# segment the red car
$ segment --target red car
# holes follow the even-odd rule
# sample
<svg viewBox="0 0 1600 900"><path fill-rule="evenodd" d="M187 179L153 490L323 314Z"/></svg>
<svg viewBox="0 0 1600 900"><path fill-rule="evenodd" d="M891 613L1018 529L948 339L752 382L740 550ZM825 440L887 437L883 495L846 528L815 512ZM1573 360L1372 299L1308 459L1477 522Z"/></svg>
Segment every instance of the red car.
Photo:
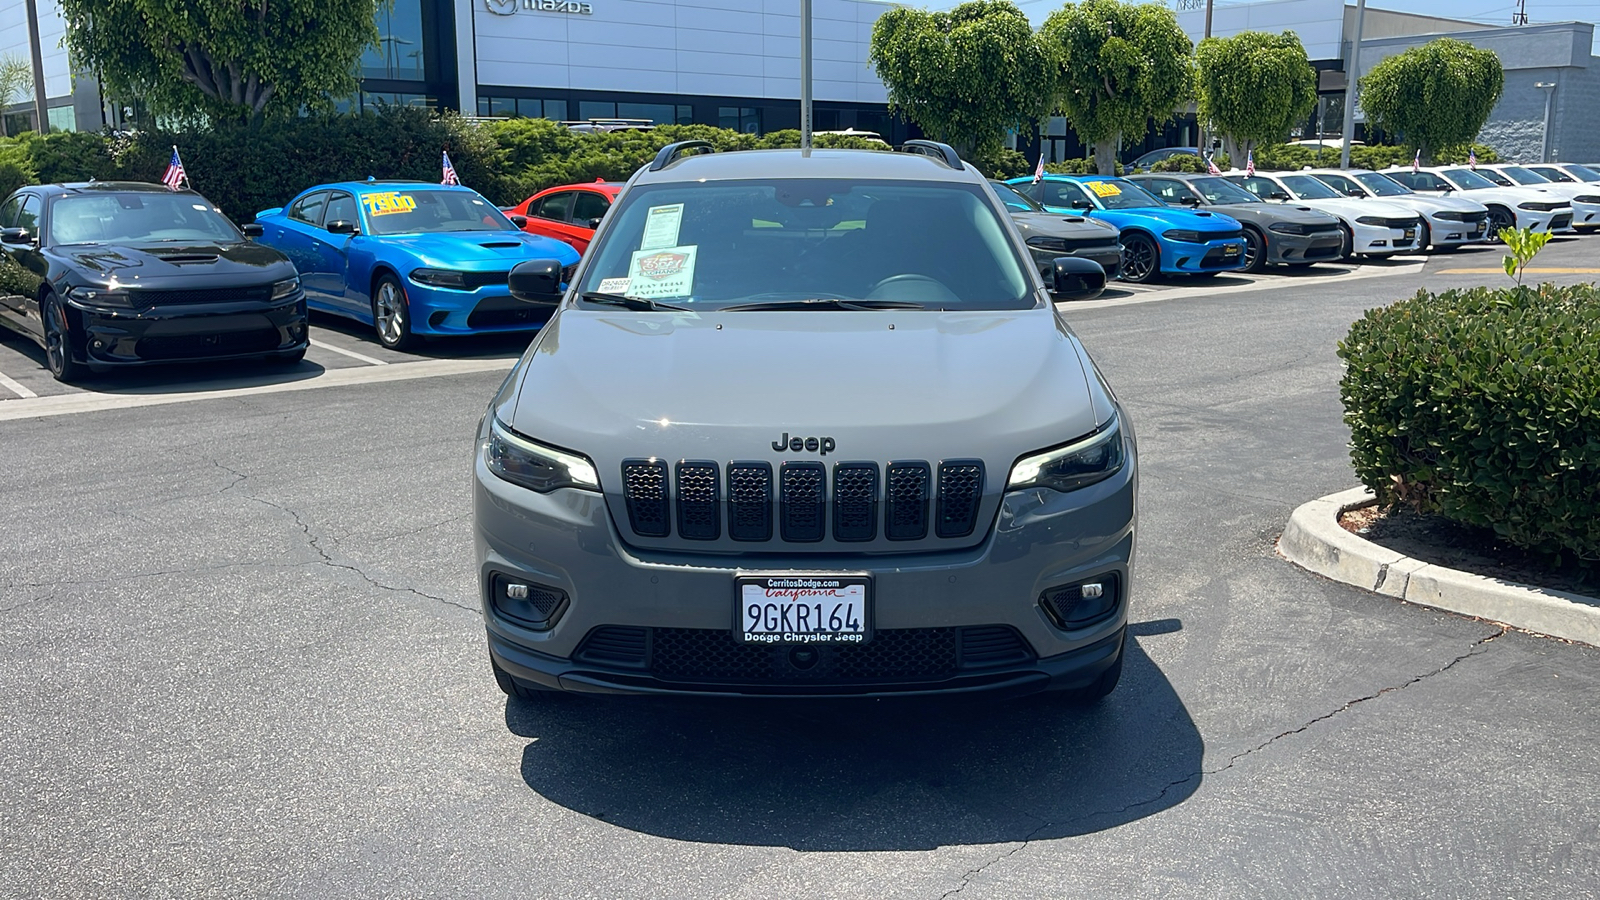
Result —
<svg viewBox="0 0 1600 900"><path fill-rule="evenodd" d="M504 210L505 214L525 216L527 223L522 229L528 233L556 238L570 244L581 253L585 253L598 224L624 185L598 180L592 183L550 187L534 195L519 205Z"/></svg>

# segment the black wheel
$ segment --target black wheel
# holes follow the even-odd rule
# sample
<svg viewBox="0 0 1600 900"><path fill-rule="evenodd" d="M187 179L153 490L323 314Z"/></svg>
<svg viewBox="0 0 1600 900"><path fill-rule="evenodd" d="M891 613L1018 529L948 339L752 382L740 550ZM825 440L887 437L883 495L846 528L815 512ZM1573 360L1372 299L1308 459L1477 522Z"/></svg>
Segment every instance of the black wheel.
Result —
<svg viewBox="0 0 1600 900"><path fill-rule="evenodd" d="M1354 255L1354 248L1353 233L1350 227L1341 223L1340 228L1342 237L1342 241L1339 259L1350 260Z"/></svg>
<svg viewBox="0 0 1600 900"><path fill-rule="evenodd" d="M374 288L372 301L376 332L380 342L384 347L394 350L406 350L417 342L412 332L409 305L404 289L397 279L390 275L383 275L377 281Z"/></svg>
<svg viewBox="0 0 1600 900"><path fill-rule="evenodd" d="M71 334L64 307L53 294L47 294L41 301L41 318L43 322L47 365L53 377L59 382L70 383L80 380L87 372L87 366L73 358Z"/></svg>
<svg viewBox="0 0 1600 900"><path fill-rule="evenodd" d="M1489 239L1491 243L1501 243L1500 234L1502 230L1512 229L1516 227L1514 214L1506 208L1498 206L1490 206L1488 212L1488 225Z"/></svg>
<svg viewBox="0 0 1600 900"><path fill-rule="evenodd" d="M494 677L497 685L507 696L523 700L535 700L550 692L548 689L536 686L526 685L513 679L511 675L504 670L491 658L490 662Z"/></svg>
<svg viewBox="0 0 1600 900"><path fill-rule="evenodd" d="M1420 251L1428 249L1431 244L1431 230L1426 221L1421 221L1418 228L1416 249Z"/></svg>
<svg viewBox="0 0 1600 900"><path fill-rule="evenodd" d="M1120 681L1126 652L1126 630L1124 630L1122 640L1116 661L1092 685L1072 692L1064 698L1071 704L1086 706L1096 703L1112 693Z"/></svg>
<svg viewBox="0 0 1600 900"><path fill-rule="evenodd" d="M1253 228L1245 228L1243 232L1245 243L1245 264L1241 272L1260 272L1267 264L1265 241L1262 235Z"/></svg>
<svg viewBox="0 0 1600 900"><path fill-rule="evenodd" d="M1133 283L1145 283L1160 272L1159 249L1151 238L1136 232L1125 235L1122 239L1123 257L1119 276L1122 280Z"/></svg>

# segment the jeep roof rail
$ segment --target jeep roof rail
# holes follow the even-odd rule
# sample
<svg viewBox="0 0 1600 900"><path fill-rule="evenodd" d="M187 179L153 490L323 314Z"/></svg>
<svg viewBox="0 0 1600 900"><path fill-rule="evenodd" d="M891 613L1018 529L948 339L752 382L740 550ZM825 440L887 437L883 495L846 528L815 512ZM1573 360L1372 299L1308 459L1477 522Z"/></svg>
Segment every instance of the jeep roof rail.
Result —
<svg viewBox="0 0 1600 900"><path fill-rule="evenodd" d="M673 143L662 148L649 166L649 171L659 171L676 160L680 156L715 152L715 148L710 142L703 140L687 140Z"/></svg>
<svg viewBox="0 0 1600 900"><path fill-rule="evenodd" d="M955 150L949 144L928 140L918 139L906 140L899 149L903 152L929 156L940 160L951 168L959 171L964 170L964 164Z"/></svg>

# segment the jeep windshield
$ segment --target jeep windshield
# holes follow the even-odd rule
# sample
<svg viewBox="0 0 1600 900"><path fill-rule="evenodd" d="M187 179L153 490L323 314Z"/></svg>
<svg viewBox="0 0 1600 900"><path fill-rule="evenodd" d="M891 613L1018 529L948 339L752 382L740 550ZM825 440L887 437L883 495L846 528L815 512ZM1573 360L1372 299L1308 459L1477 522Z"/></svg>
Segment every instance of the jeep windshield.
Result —
<svg viewBox="0 0 1600 900"><path fill-rule="evenodd" d="M1026 309L1035 306L1034 284L999 214L979 185L930 182L823 179L776 179L655 184L630 189L612 210L584 268L578 293L647 299L694 310L738 309L861 311L879 309L982 310Z"/></svg>

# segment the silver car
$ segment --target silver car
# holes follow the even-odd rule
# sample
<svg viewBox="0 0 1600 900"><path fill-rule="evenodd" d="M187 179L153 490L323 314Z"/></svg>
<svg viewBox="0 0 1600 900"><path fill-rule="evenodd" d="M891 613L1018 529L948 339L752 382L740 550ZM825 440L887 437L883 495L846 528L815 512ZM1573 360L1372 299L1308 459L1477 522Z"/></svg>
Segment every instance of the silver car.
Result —
<svg viewBox="0 0 1600 900"><path fill-rule="evenodd" d="M492 671L504 692L525 699L547 690L694 695L865 696L1060 690L1082 700L1109 694L1121 674L1135 537L1136 438L1124 410L1055 305L1010 217L979 174L945 145L914 140L901 152L850 150L713 152L705 142L674 143L628 181L605 219L559 307L494 397L478 431L474 470L476 554ZM1062 300L1101 289L1105 275L1093 261L1063 257L1051 277ZM510 276L512 294L535 302L561 276L554 260L522 263Z"/></svg>

